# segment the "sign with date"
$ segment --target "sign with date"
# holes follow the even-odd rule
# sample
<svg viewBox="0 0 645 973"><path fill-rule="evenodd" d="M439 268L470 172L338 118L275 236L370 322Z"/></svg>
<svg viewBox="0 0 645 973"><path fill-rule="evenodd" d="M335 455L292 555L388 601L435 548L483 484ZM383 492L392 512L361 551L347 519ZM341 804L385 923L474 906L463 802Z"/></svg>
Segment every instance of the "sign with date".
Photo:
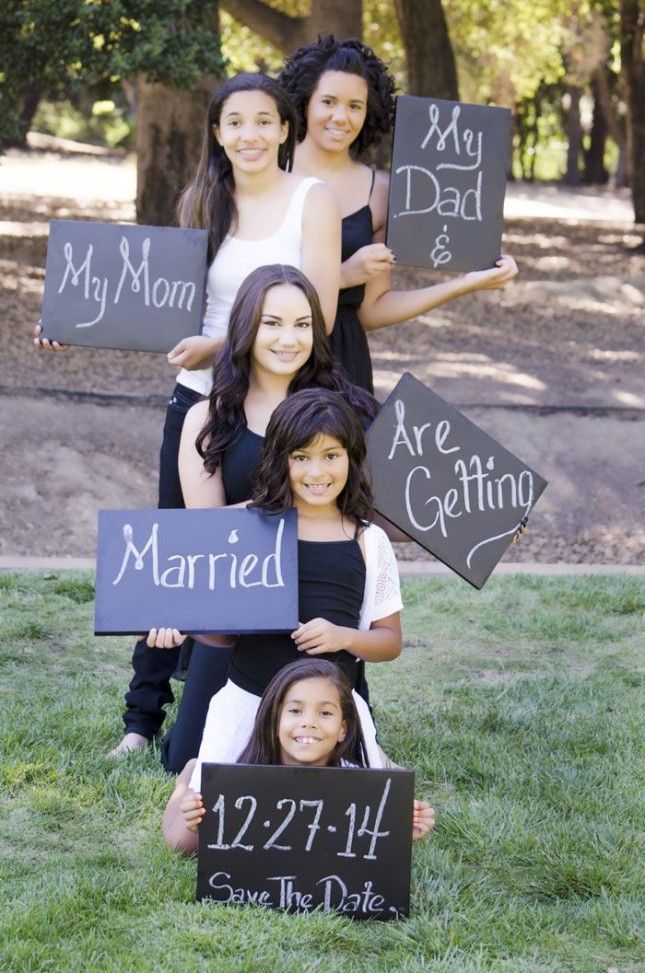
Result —
<svg viewBox="0 0 645 973"><path fill-rule="evenodd" d="M253 904L295 912L308 912L316 908L356 918L385 920L408 916L409 906L414 774L408 771L206 764L202 765L202 794L207 811L199 830L197 897L222 904Z"/></svg>
<svg viewBox="0 0 645 973"><path fill-rule="evenodd" d="M367 433L367 463L371 470L375 509L475 587L481 588L547 485L547 481L409 373L405 373L382 407Z"/></svg>
<svg viewBox="0 0 645 973"><path fill-rule="evenodd" d="M201 328L207 261L207 234L205 230L63 220L52 220L50 224L42 314L42 337L75 345L114 349L167 352L186 336L199 334Z"/></svg>
<svg viewBox="0 0 645 973"><path fill-rule="evenodd" d="M297 519L295 508L275 516L264 515L258 510L222 508L208 509L103 510L99 512L95 612L95 634L138 634L151 628L172 627L185 632L261 632L292 631L298 624Z"/></svg>
<svg viewBox="0 0 645 973"><path fill-rule="evenodd" d="M506 109L405 95L397 98L388 210L387 243L401 264L462 272L492 268L500 255L506 175L511 147L511 112Z"/></svg>

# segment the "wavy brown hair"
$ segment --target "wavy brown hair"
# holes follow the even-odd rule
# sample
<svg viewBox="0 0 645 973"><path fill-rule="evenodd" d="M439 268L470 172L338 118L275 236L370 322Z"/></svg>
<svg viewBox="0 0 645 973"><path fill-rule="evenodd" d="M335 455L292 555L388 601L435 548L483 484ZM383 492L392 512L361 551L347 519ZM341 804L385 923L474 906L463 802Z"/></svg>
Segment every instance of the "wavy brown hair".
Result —
<svg viewBox="0 0 645 973"><path fill-rule="evenodd" d="M237 764L281 765L281 749L278 733L281 711L286 694L294 683L308 678L325 678L337 689L340 699L342 717L346 725L346 734L344 740L338 743L327 766L339 767L346 763L367 767L366 750L361 731L360 722L350 685L345 674L336 664L324 659L305 658L296 661L279 670L266 688L261 700L249 742L238 759Z"/></svg>
<svg viewBox="0 0 645 973"><path fill-rule="evenodd" d="M285 65L278 78L294 103L297 114L297 139L302 142L306 134L306 112L309 101L323 73L327 71L336 71L354 74L366 81L368 92L365 123L349 151L354 156L360 156L393 128L395 101L394 96L395 84L384 63L372 49L357 39L338 40L330 33L309 44L298 49L285 60Z"/></svg>
<svg viewBox="0 0 645 973"><path fill-rule="evenodd" d="M337 391L348 401L366 427L378 412L378 404L370 394L351 384L341 367L333 359L317 292L306 276L300 270L288 265L274 264L256 268L241 284L231 311L228 330L228 338L215 359L208 417L196 440L196 448L203 458L206 471L213 474L221 464L223 453L242 432L246 425L244 405L248 391L254 343L260 323L266 294L273 286L288 285L298 287L305 295L312 312L313 347L309 358L292 379L287 392L288 396L299 390L312 387Z"/></svg>
<svg viewBox="0 0 645 973"><path fill-rule="evenodd" d="M261 73L240 73L222 83L213 93L207 112L200 159L195 175L183 191L177 206L178 221L180 226L208 230L208 262L212 262L221 244L229 232L235 229L238 217L235 195L235 184L231 162L214 135L213 126L219 126L222 110L229 97L238 92L259 91L268 95L275 103L281 122L289 124L287 140L279 147L278 160L280 168L287 170L292 168L295 145L297 120L294 106L284 88L275 80Z"/></svg>
<svg viewBox="0 0 645 973"><path fill-rule="evenodd" d="M370 520L373 515L373 500L370 486L364 467L366 445L363 429L356 414L341 395L333 391L312 387L289 396L275 408L268 425L256 479L256 485L250 505L270 514L281 512L294 505L289 476L289 457L294 451L308 447L321 435L327 435L339 441L348 453L348 479L336 501L339 511L358 525Z"/></svg>

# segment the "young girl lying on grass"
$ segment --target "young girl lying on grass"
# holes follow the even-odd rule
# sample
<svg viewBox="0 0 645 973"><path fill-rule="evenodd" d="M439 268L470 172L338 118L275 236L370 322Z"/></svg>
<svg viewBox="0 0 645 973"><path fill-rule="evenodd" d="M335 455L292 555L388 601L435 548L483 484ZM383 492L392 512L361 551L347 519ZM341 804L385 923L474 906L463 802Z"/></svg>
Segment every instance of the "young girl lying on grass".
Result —
<svg viewBox="0 0 645 973"><path fill-rule="evenodd" d="M298 659L279 671L270 682L261 700L250 739L236 762L242 764L323 767L366 767L366 757L360 722L349 682L340 668L326 659ZM190 789L189 785L196 761L191 759L182 772L164 813L163 834L168 845L186 854L196 853L198 843L198 829L206 812L201 794ZM425 837L434 826L434 810L427 801L414 800L411 837L418 839Z"/></svg>

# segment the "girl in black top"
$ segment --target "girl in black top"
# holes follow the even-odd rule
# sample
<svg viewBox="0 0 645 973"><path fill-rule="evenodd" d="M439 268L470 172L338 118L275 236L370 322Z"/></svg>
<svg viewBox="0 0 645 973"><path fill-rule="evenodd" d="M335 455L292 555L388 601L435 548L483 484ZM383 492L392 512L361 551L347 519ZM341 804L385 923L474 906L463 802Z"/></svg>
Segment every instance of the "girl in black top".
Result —
<svg viewBox="0 0 645 973"><path fill-rule="evenodd" d="M438 284L405 292L390 289L390 272L395 260L385 242L389 175L384 171L373 171L361 160L365 153L391 131L394 117L394 80L372 49L355 39L338 41L330 34L293 52L287 59L279 79L296 107L298 144L295 152L294 173L316 177L326 182L339 199L342 221L341 289L332 338L333 351L353 382L372 392L372 369L366 332L409 320L459 296L480 290L504 288L518 272L514 259L503 255L493 268L469 273Z"/></svg>
<svg viewBox="0 0 645 973"><path fill-rule="evenodd" d="M306 277L292 266L272 265L254 270L241 285L231 313L228 340L215 362L211 397L189 409L182 432L179 460L182 489L188 507L217 507L250 499L265 429L273 410L285 397L302 388L317 387L339 391L356 412L365 426L375 414L378 405L367 393L352 386L332 358L317 293ZM177 771L196 754L210 697L225 681L229 660L228 650L214 651L195 645L177 724L162 746L162 759L167 769ZM122 744L145 745L160 727L163 716L162 705L173 700L169 681L179 656L179 648L161 654L140 641L137 647L137 672L145 675L135 678L126 697L127 709L124 718L127 732Z"/></svg>

